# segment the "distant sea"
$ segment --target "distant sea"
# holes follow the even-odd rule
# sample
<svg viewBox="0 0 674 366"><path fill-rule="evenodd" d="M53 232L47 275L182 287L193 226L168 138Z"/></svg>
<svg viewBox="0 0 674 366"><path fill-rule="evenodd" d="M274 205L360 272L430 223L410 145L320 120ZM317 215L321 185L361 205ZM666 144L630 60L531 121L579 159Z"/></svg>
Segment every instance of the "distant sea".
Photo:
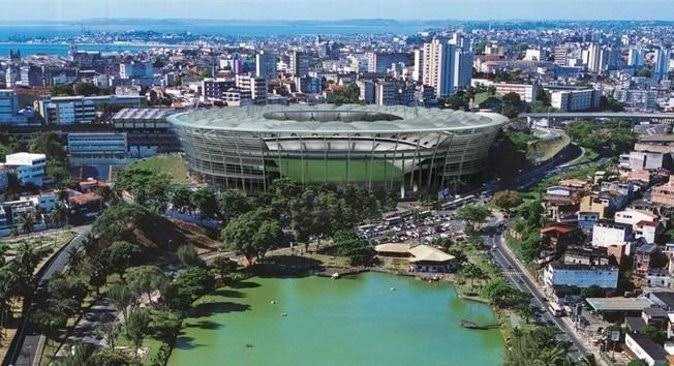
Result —
<svg viewBox="0 0 674 366"><path fill-rule="evenodd" d="M273 37L322 35L326 36L364 34L412 34L422 30L427 27L418 23L376 22L347 22L343 23L329 22L289 22L267 23L259 22L223 21L191 24L185 22L162 24L151 23L145 24L138 22L131 24L96 24L91 26L74 24L24 25L0 25L0 56L8 56L10 49L19 49L24 56L38 54L61 55L67 55L69 46L65 43L49 44L41 44L11 41L18 39L28 39L38 37L70 37L83 33L81 31L94 32L154 31L164 33L184 33L188 32L195 35L207 35L225 37L231 37L231 39ZM144 46L111 44L99 44L95 45L77 45L80 50L112 52L137 51L148 47Z"/></svg>

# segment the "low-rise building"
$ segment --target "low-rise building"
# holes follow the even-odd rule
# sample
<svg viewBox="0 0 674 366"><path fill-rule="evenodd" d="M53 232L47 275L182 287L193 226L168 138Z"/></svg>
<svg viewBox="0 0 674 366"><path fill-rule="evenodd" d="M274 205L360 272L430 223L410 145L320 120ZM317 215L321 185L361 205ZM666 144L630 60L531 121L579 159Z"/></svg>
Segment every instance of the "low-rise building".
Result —
<svg viewBox="0 0 674 366"><path fill-rule="evenodd" d="M663 366L668 364L667 353L662 346L654 342L644 335L632 333L627 333L625 336L625 345L637 358L642 360L650 366Z"/></svg>
<svg viewBox="0 0 674 366"><path fill-rule="evenodd" d="M35 109L44 120L46 124L59 124L92 123L95 119L98 112L110 107L118 107L137 108L141 106L144 101L145 96L131 96L104 95L100 96L78 96L48 97L35 102Z"/></svg>
<svg viewBox="0 0 674 366"><path fill-rule="evenodd" d="M601 220L594 224L592 235L592 245L596 247L608 247L614 245L626 245L625 255L630 255L629 245L634 239L634 237L631 226L626 224L618 223L608 220Z"/></svg>
<svg viewBox="0 0 674 366"><path fill-rule="evenodd" d="M587 111L599 108L601 95L601 91L590 89L585 90L571 90L551 91L551 106L562 112Z"/></svg>
<svg viewBox="0 0 674 366"><path fill-rule="evenodd" d="M659 220L659 216L647 211L634 209L635 208L628 208L625 210L616 212L614 218L615 222L630 225L635 235L635 239L643 238L648 243L654 243L658 232L660 231L661 227Z"/></svg>
<svg viewBox="0 0 674 366"><path fill-rule="evenodd" d="M636 274L639 275L644 276L650 272L651 266L652 261L659 252L657 246L653 244L645 244L636 248L634 252L634 269Z"/></svg>
<svg viewBox="0 0 674 366"><path fill-rule="evenodd" d="M568 265L561 263L550 263L545 269L543 273L543 281L548 288L556 289L561 287L578 288L587 288L595 286L607 290L615 290L618 284L619 268L612 266L595 266L573 265Z"/></svg>
<svg viewBox="0 0 674 366"><path fill-rule="evenodd" d="M674 176L670 176L669 181L662 185L654 187L651 193L651 201L655 204L661 205L669 207L674 207Z"/></svg>
<svg viewBox="0 0 674 366"><path fill-rule="evenodd" d="M46 161L46 154L39 154L23 152L18 153L10 154L5 156L6 163L5 161L4 167L11 170L15 173L18 180L21 185L32 185L40 187L44 184Z"/></svg>

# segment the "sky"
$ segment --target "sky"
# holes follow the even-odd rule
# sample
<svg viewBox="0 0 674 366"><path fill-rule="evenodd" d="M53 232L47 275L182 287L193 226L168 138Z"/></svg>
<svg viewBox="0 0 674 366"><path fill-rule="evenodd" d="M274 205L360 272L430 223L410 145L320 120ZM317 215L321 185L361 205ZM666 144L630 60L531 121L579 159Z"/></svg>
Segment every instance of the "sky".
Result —
<svg viewBox="0 0 674 366"><path fill-rule="evenodd" d="M170 18L262 20L325 20L382 18L405 20L452 19L461 20L508 20L512 19L541 20L561 19L584 20L674 20L674 0L0 0L0 21L36 21L40 20L67 21L95 18Z"/></svg>

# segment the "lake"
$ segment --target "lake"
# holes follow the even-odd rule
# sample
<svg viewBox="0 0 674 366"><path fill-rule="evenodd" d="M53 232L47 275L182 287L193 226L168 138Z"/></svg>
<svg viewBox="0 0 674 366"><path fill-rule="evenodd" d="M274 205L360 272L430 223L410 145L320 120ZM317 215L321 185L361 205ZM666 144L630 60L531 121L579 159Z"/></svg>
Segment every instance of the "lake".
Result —
<svg viewBox="0 0 674 366"><path fill-rule="evenodd" d="M466 330L459 325L462 318L486 323L494 321L494 314L488 305L460 300L453 288L445 283L427 283L415 278L376 273L365 273L357 276L332 279L312 276L297 278L251 278L238 287L218 290L209 305L197 306L197 315L185 321L185 326L169 361L169 365L438 365L502 365L503 342L499 329L484 331Z"/></svg>

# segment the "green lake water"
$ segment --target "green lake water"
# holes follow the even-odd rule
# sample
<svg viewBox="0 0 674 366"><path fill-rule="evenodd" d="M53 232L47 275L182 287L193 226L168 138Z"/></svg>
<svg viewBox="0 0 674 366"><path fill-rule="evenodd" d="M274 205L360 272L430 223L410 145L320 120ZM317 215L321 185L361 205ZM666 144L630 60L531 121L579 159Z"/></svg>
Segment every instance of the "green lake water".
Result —
<svg viewBox="0 0 674 366"><path fill-rule="evenodd" d="M487 305L460 300L451 286L443 283L427 283L414 278L377 273L365 273L357 276L341 278L336 280L314 276L288 279L268 278L253 278L246 281L237 289L219 289L209 305L200 305L195 316L186 320L185 325L168 365L268 365L287 366L294 365L502 365L503 342L499 330L480 331L466 330L459 325L461 319L469 319L480 322L494 322L494 315Z"/></svg>

